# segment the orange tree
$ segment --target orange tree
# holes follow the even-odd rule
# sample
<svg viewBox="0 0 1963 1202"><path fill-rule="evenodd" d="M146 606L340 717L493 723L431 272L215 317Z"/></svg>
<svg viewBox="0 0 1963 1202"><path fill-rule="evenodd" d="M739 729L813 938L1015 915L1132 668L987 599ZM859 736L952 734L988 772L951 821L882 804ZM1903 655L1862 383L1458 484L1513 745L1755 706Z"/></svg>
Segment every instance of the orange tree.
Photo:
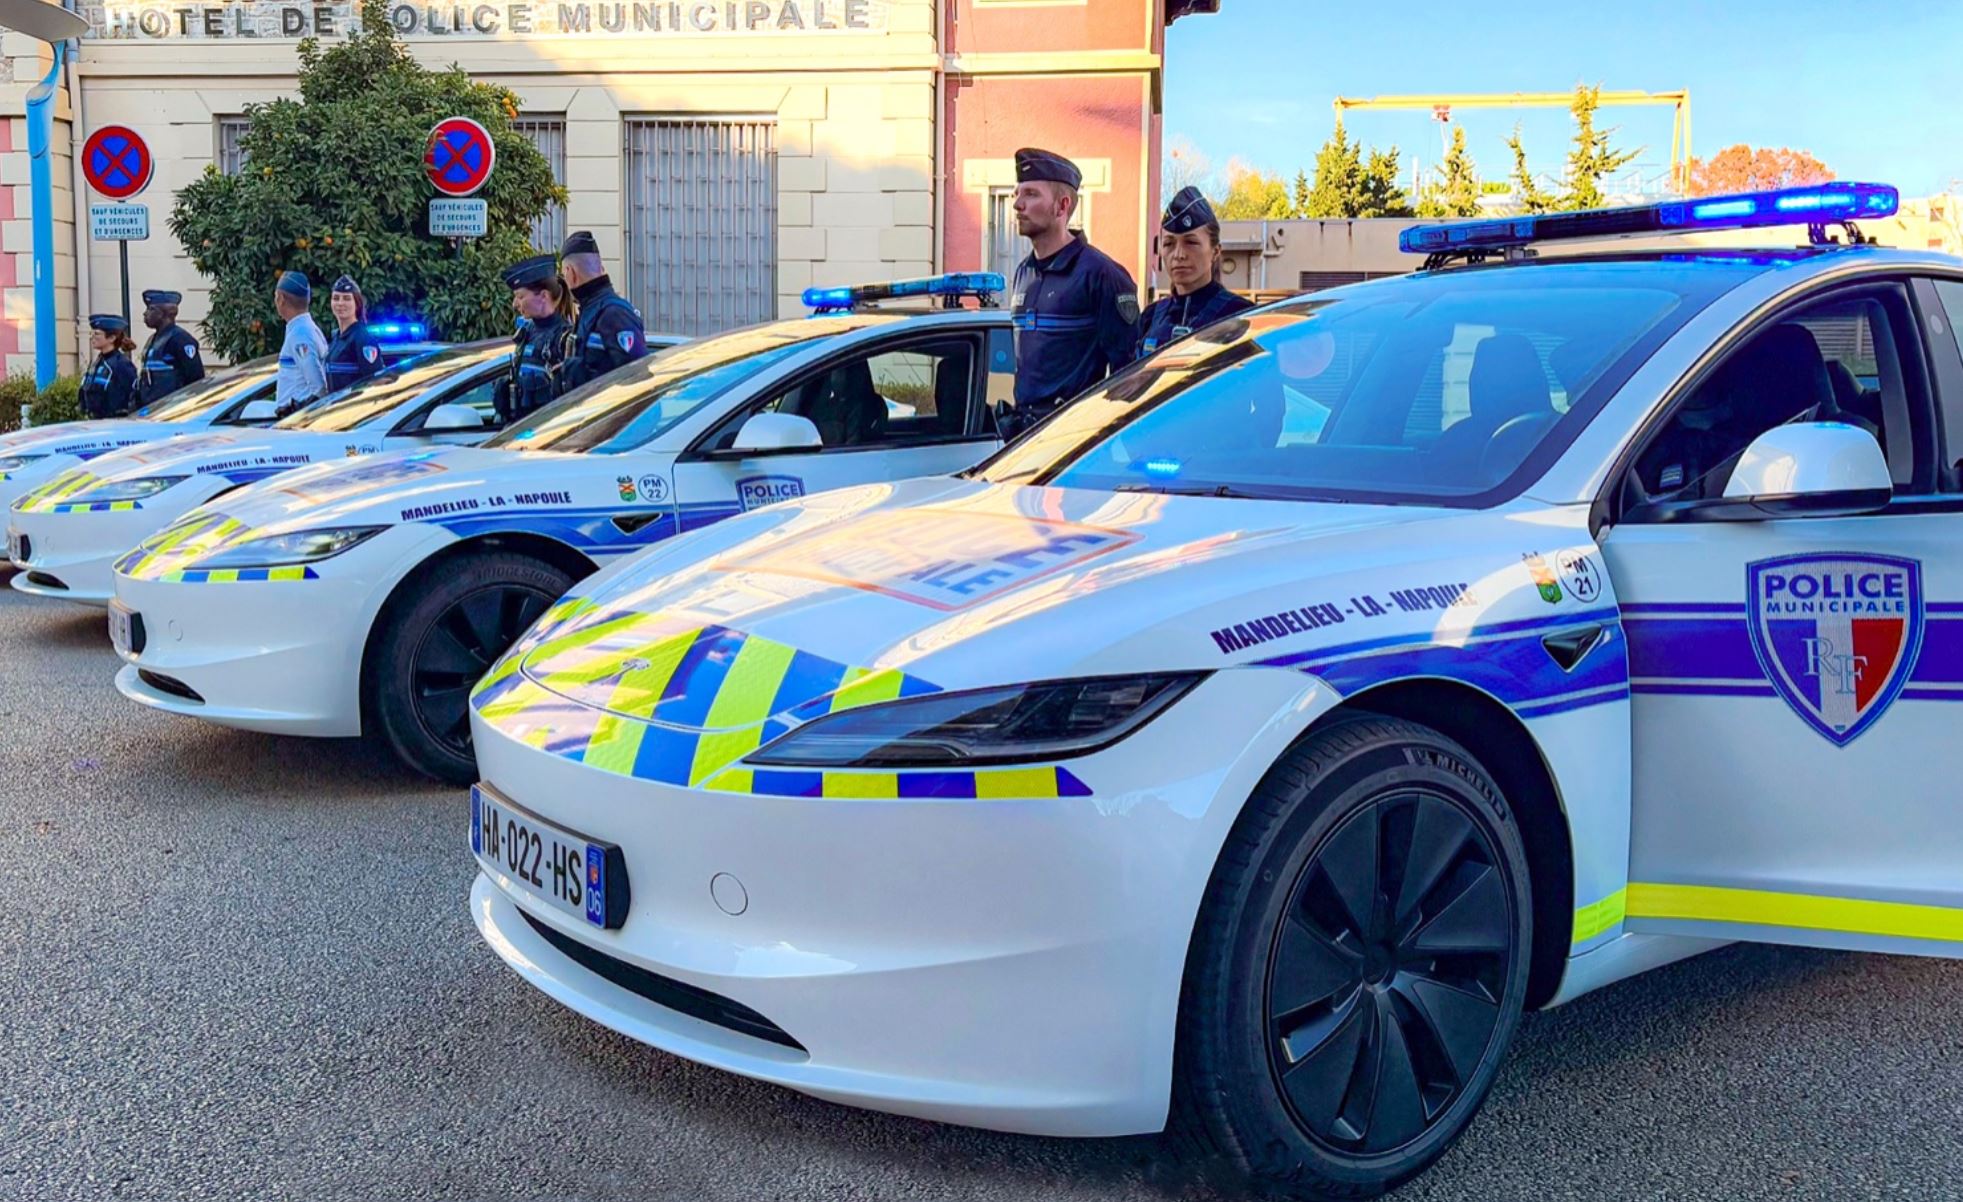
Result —
<svg viewBox="0 0 1963 1202"><path fill-rule="evenodd" d="M419 64L395 35L382 0L364 0L359 31L325 47L316 38L301 42L298 96L250 107L241 145L245 162L238 174L223 176L213 167L179 194L169 226L213 288L204 341L234 362L272 352L279 344L282 329L271 300L275 280L284 269L302 271L315 284L316 318L328 330L327 291L343 272L358 280L374 312L419 314L443 338L465 340L508 332L512 322L500 269L529 253L529 226L564 190L553 183L549 164L527 138L512 129L517 100L510 90L475 81L456 66L438 72ZM427 232L427 203L435 194L422 169L429 131L450 115L473 118L491 132L497 167L479 196L488 201L488 236L454 247Z"/></svg>

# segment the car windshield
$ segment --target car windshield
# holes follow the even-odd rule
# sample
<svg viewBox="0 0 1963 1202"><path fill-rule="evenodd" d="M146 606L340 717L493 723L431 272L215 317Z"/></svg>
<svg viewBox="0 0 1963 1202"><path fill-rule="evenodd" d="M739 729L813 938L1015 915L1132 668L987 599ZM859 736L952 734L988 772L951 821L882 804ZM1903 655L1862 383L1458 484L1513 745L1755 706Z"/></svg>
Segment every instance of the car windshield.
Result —
<svg viewBox="0 0 1963 1202"><path fill-rule="evenodd" d="M872 323L870 318L859 316L768 323L681 345L620 368L576 390L493 437L484 446L528 450L613 454L643 446L733 387L782 360L817 343Z"/></svg>
<svg viewBox="0 0 1963 1202"><path fill-rule="evenodd" d="M153 422L183 422L197 419L235 400L243 393L264 382L276 365L276 357L265 357L242 365L231 371L213 376L173 392L164 402L138 410L133 416Z"/></svg>
<svg viewBox="0 0 1963 1202"><path fill-rule="evenodd" d="M391 412L398 405L459 370L497 354L508 353L502 346L481 344L451 348L414 358L356 383L276 423L278 428L311 430L336 433L354 429Z"/></svg>
<svg viewBox="0 0 1963 1202"><path fill-rule="evenodd" d="M1027 437L974 470L990 481L1125 491L1418 504L1487 505L1514 495L1567 444L1651 352L1708 302L1743 280L1749 268L1600 260L1429 273L1324 292L1240 315L1174 345L1082 396Z"/></svg>

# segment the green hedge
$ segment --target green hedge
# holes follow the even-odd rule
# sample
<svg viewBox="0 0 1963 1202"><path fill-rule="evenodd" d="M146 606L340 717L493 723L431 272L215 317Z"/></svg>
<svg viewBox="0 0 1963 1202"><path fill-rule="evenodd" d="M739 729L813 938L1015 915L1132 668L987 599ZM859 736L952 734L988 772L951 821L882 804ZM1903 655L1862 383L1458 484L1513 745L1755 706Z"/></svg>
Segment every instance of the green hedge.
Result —
<svg viewBox="0 0 1963 1202"><path fill-rule="evenodd" d="M0 379L0 433L10 432L20 428L20 411L23 404L32 404L37 394L32 374L17 372Z"/></svg>
<svg viewBox="0 0 1963 1202"><path fill-rule="evenodd" d="M0 434L21 429L21 411L24 406L31 406L30 422L34 426L44 426L82 419L79 398L80 377L58 377L45 391L36 391L32 374L16 372L0 380Z"/></svg>

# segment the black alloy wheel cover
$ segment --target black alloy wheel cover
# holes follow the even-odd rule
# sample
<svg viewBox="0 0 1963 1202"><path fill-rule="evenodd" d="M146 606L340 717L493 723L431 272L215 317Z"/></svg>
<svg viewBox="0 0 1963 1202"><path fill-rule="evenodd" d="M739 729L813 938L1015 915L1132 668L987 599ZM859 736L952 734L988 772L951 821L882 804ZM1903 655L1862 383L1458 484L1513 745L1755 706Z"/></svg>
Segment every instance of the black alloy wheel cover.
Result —
<svg viewBox="0 0 1963 1202"><path fill-rule="evenodd" d="M1316 1143L1346 1159L1394 1153L1420 1138L1452 1108L1491 1050L1517 946L1513 893L1489 832L1456 801L1429 787L1398 785L1382 792L1339 822L1307 859L1289 893L1270 953L1265 995L1270 1064L1281 1099L1297 1125Z"/></svg>
<svg viewBox="0 0 1963 1202"><path fill-rule="evenodd" d="M468 701L471 690L492 665L548 607L554 598L541 591L518 583L499 583L472 591L454 602L425 630L414 651L410 671L411 700L417 720L428 735L446 749L466 757L471 754Z"/></svg>

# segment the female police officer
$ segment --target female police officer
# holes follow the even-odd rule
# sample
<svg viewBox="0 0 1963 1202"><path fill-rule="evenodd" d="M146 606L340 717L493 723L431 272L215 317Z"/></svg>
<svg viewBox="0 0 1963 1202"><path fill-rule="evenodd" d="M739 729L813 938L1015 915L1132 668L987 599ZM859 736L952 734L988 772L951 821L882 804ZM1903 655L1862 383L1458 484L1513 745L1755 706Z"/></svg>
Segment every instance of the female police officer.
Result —
<svg viewBox="0 0 1963 1202"><path fill-rule="evenodd" d="M1174 196L1163 214L1158 249L1171 284L1171 293L1150 305L1142 315L1135 358L1142 358L1207 325L1252 307L1250 302L1223 288L1219 282L1221 252L1219 220L1198 188L1188 186Z"/></svg>
<svg viewBox="0 0 1963 1202"><path fill-rule="evenodd" d="M343 275L333 283L329 306L338 326L323 359L327 393L336 392L380 371L383 366L381 353L367 329L365 297L351 276Z"/></svg>
<svg viewBox="0 0 1963 1202"><path fill-rule="evenodd" d="M509 377L498 383L493 400L501 426L511 424L557 397L569 385L568 362L576 352L575 315L571 290L559 274L554 256L546 253L517 263L503 273L520 320Z"/></svg>
<svg viewBox="0 0 1963 1202"><path fill-rule="evenodd" d="M89 318L90 331L89 343L96 356L81 383L80 404L84 417L92 419L120 417L128 413L134 404L137 371L129 353L136 348L128 335L129 323L121 315L97 314Z"/></svg>

